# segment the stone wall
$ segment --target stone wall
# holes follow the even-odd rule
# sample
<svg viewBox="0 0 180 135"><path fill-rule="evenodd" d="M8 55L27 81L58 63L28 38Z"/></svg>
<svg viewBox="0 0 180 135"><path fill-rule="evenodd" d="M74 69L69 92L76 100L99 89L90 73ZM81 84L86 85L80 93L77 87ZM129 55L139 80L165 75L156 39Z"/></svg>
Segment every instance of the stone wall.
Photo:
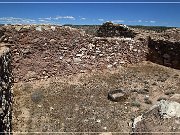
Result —
<svg viewBox="0 0 180 135"><path fill-rule="evenodd" d="M99 28L97 31L97 36L102 37L135 37L135 33L128 27L126 25L120 24L115 24L111 22L107 22L105 23L101 26Z"/></svg>
<svg viewBox="0 0 180 135"><path fill-rule="evenodd" d="M65 26L39 25L15 25L3 26L0 30L3 38L0 42L9 43L12 51L13 59L12 63L13 67L14 82L23 81L28 81L41 79L48 78L52 76L58 76L69 75L77 73L90 71L96 69L114 68L120 66L137 63L147 60L170 67L179 68L179 43L177 35L171 36L175 38L177 42L171 42L173 41L168 39L160 40L156 37L166 37L166 33L158 33L160 34L149 32L150 31L133 30L123 25L108 22L99 27L99 37L95 37L87 34L84 31L69 27ZM155 36L158 40L150 39ZM149 35L151 38L147 38ZM174 32L170 32L171 34Z"/></svg>
<svg viewBox="0 0 180 135"><path fill-rule="evenodd" d="M12 111L12 93L11 89L12 85L12 81L11 66L10 67L11 61L11 54L8 47L2 46L0 46L0 132L1 132L0 134L10 134L11 130Z"/></svg>
<svg viewBox="0 0 180 135"><path fill-rule="evenodd" d="M178 69L180 69L180 42L176 41L163 40L157 39L159 40L151 39L150 37L149 41L149 45L148 43L149 48L149 52L148 59L149 60L155 63L170 67Z"/></svg>
<svg viewBox="0 0 180 135"><path fill-rule="evenodd" d="M6 30L4 34L5 39L2 41L5 43L9 43L12 51L13 61L12 61L14 80L15 82L24 81L29 81L42 79L47 78L54 76L58 76L69 75L78 73L83 72L87 72L98 69L115 68L119 66L125 66L129 64L134 64L146 60L147 46L147 38L136 39L128 37L94 37L85 33L84 31L69 27L65 26L37 25L30 26L28 25L24 25L20 26L16 25L14 26L3 26Z"/></svg>

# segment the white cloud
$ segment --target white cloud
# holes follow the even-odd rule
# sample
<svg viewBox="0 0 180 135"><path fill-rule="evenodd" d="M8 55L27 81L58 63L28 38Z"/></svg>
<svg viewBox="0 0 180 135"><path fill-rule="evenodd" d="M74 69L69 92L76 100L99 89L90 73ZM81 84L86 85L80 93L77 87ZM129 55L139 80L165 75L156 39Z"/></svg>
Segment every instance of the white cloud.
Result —
<svg viewBox="0 0 180 135"><path fill-rule="evenodd" d="M54 17L48 17L33 19L28 18L24 18L8 17L0 17L0 23L5 24L31 24L46 23L52 24L56 24L60 23L57 21L61 19L66 19L75 20L75 17L71 16L58 16ZM85 19L87 18L82 18Z"/></svg>
<svg viewBox="0 0 180 135"><path fill-rule="evenodd" d="M40 19L37 21L42 22L49 22L51 21Z"/></svg>
<svg viewBox="0 0 180 135"><path fill-rule="evenodd" d="M86 20L86 18L81 18L81 20Z"/></svg>
<svg viewBox="0 0 180 135"><path fill-rule="evenodd" d="M98 19L98 21L104 21L104 19L100 19L102 18Z"/></svg>
<svg viewBox="0 0 180 135"><path fill-rule="evenodd" d="M156 23L156 21L150 21L150 23Z"/></svg>
<svg viewBox="0 0 180 135"><path fill-rule="evenodd" d="M40 20L52 20L52 17L48 17L46 18L37 18Z"/></svg>
<svg viewBox="0 0 180 135"><path fill-rule="evenodd" d="M22 18L8 17L3 17L1 18L0 19L0 23L8 24L6 23L15 24L32 24L36 23L36 20L27 18Z"/></svg>
<svg viewBox="0 0 180 135"><path fill-rule="evenodd" d="M112 20L113 23L122 23L126 21L123 20Z"/></svg>
<svg viewBox="0 0 180 135"><path fill-rule="evenodd" d="M75 17L71 16L58 16L52 19L58 20L61 19L68 19L75 20Z"/></svg>
<svg viewBox="0 0 180 135"><path fill-rule="evenodd" d="M135 20L133 21L129 21L127 22L136 23L144 23L142 22L149 23L156 23L156 21L152 21L144 20Z"/></svg>
<svg viewBox="0 0 180 135"><path fill-rule="evenodd" d="M152 20L150 21L147 20L143 22L150 23L155 23L157 22Z"/></svg>

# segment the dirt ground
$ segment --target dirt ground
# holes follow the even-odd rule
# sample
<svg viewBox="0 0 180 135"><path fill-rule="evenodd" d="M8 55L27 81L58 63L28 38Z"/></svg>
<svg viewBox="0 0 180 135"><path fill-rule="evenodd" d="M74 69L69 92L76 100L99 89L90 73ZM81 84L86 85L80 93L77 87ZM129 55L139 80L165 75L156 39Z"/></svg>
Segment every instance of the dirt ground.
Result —
<svg viewBox="0 0 180 135"><path fill-rule="evenodd" d="M76 74L71 76L55 77L39 80L28 82L23 82L15 83L13 88L14 94L13 117L13 131L16 132L38 132L87 132L85 134L90 134L88 132L97 132L93 134L100 134L100 132L131 132L132 119L147 110L160 99L164 98L169 99L174 94L180 93L180 71L148 62L144 62L126 67L119 67L115 69L111 69L100 71L95 71L87 73ZM129 93L129 96L127 100L119 102L113 102L107 99L108 92L117 89L121 89Z"/></svg>

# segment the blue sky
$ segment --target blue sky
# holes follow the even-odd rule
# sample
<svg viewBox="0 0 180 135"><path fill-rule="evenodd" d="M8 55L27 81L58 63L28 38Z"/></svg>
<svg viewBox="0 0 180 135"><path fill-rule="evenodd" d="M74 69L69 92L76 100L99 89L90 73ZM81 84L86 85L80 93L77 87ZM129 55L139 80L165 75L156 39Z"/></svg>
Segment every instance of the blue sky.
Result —
<svg viewBox="0 0 180 135"><path fill-rule="evenodd" d="M37 23L46 24L44 23L61 24L101 24L106 21L112 21L115 23L121 23L131 25L145 25L168 26L175 26L180 27L180 3L178 4L131 4L94 4L59 4L34 4L36 3L30 4L4 4L0 3L0 23L29 23L27 24ZM159 0L159 2L166 1L168 0ZM49 1L47 0L38 0L41 1ZM98 0L101 1L109 1L107 0ZM12 2L16 0L8 0ZM67 1L73 2L73 0L69 0ZM134 2L136 0L128 0ZM174 0L172 1L176 2L179 0ZM114 0L115 2L119 0ZM93 2L94 0L90 0ZM19 0L17 1L23 1ZM58 1L54 0L52 1ZM156 1L152 0L150 1ZM78 0L81 1L83 0ZM143 0L138 0L141 1Z"/></svg>

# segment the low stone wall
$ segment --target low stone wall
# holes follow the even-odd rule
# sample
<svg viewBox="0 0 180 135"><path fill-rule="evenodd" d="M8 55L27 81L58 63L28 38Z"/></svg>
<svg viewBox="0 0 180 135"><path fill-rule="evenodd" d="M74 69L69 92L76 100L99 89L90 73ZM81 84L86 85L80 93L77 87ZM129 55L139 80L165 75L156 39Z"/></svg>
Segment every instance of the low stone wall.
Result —
<svg viewBox="0 0 180 135"><path fill-rule="evenodd" d="M170 67L178 69L180 69L180 42L176 41L172 42L174 41L163 40L157 39L159 40L151 39L150 37L148 45L149 47L149 51L148 60L149 60L155 63Z"/></svg>
<svg viewBox="0 0 180 135"><path fill-rule="evenodd" d="M3 41L4 43L8 43L12 51L13 60L12 61L14 80L15 82L24 81L29 81L47 78L54 76L58 76L69 75L82 72L87 72L98 69L115 68L119 66L125 66L129 64L134 64L146 60L146 55L148 50L147 45L147 39L145 38L137 39L129 37L94 37L85 33L85 32L77 29L65 26L37 25L30 26L28 25L16 26L3 26L6 30L4 34L5 39ZM113 27L118 28L122 28L123 26L123 31L129 32L125 26L113 25Z"/></svg>
<svg viewBox="0 0 180 135"><path fill-rule="evenodd" d="M11 90L12 82L11 65L10 67L11 59L11 54L8 47L0 46L0 132L1 132L0 134L10 134L11 130L12 111L12 92Z"/></svg>

